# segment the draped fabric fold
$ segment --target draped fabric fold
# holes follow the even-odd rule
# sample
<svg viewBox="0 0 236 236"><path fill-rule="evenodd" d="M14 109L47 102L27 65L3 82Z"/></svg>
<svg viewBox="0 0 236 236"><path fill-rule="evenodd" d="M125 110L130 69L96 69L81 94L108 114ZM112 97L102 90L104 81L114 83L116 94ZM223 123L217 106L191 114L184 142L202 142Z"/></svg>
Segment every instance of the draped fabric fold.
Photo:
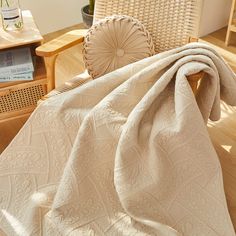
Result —
<svg viewBox="0 0 236 236"><path fill-rule="evenodd" d="M13 141L0 157L0 230L7 235L136 235L180 236L219 235L231 236L235 235L227 207L223 185L221 166L206 129L208 118L214 121L220 119L220 99L231 105L236 105L236 76L220 56L208 46L196 42L142 60L124 67L74 89L46 100L38 107ZM187 79L188 75L193 74L203 70L207 73L202 80L195 98Z"/></svg>

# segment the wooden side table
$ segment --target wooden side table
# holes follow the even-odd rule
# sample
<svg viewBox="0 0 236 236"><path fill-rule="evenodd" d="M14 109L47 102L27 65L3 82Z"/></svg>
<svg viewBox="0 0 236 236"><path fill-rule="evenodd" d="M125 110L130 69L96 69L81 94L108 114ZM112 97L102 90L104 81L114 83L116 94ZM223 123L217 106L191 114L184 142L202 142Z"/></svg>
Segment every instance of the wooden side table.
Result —
<svg viewBox="0 0 236 236"><path fill-rule="evenodd" d="M9 49L23 47L29 47L31 50L32 57L35 62L34 67L34 79L31 81L29 81L0 82L0 122L3 121L14 118L31 113L35 108L37 104L37 101L47 93L47 82L48 84L46 73L45 64L43 59L35 54L35 48L41 45L43 41L43 38L40 33L35 23L30 11L23 11L24 28L21 31L7 32L0 28L0 52Z"/></svg>

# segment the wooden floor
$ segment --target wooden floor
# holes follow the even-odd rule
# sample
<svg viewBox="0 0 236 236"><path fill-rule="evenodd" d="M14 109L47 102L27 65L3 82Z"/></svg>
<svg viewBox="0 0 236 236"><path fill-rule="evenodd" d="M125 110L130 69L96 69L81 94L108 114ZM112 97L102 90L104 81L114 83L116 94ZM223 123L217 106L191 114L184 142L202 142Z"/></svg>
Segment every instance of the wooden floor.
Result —
<svg viewBox="0 0 236 236"><path fill-rule="evenodd" d="M227 28L225 27L211 34L201 38L199 41L202 42L209 44L209 45L217 50L217 52L221 54L226 60L234 71L236 72L236 33L233 33L231 38L231 42L233 42L228 46L225 45L225 40L226 36Z"/></svg>

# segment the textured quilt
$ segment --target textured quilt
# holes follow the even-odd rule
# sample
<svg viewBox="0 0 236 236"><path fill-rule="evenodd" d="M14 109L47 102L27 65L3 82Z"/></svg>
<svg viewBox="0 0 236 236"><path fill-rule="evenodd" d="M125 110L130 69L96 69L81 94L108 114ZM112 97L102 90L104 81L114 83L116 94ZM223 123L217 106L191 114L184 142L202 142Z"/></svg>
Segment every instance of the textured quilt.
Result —
<svg viewBox="0 0 236 236"><path fill-rule="evenodd" d="M52 97L40 104L15 138L0 157L0 235L43 235L50 236L63 235L100 236L104 235L119 236L146 235L169 236L234 236L235 234L228 211L223 186L221 166L206 129L208 118L214 121L220 119L220 98L230 105L236 105L236 76L217 53L206 45L194 43L166 52L162 53L127 66L62 94ZM185 76L205 70L207 75L202 80L195 98Z"/></svg>

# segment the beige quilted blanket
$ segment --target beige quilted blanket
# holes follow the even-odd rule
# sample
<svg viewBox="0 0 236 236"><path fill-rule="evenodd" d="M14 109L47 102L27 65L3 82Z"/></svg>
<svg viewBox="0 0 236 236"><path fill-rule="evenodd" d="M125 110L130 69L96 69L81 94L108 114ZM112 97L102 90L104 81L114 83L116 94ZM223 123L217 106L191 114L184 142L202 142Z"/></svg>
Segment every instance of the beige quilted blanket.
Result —
<svg viewBox="0 0 236 236"><path fill-rule="evenodd" d="M146 235L169 236L231 236L235 234L228 212L223 187L221 167L205 126L208 119L215 120L220 119L220 98L230 105L236 105L236 80L235 75L218 55L207 46L194 43L143 60L127 66L65 93L50 98L39 106L13 141L0 157L0 232L4 235L46 235L50 236L59 235L100 236L104 235L119 236ZM207 76L203 79L195 99L185 76L201 70L206 71Z"/></svg>

